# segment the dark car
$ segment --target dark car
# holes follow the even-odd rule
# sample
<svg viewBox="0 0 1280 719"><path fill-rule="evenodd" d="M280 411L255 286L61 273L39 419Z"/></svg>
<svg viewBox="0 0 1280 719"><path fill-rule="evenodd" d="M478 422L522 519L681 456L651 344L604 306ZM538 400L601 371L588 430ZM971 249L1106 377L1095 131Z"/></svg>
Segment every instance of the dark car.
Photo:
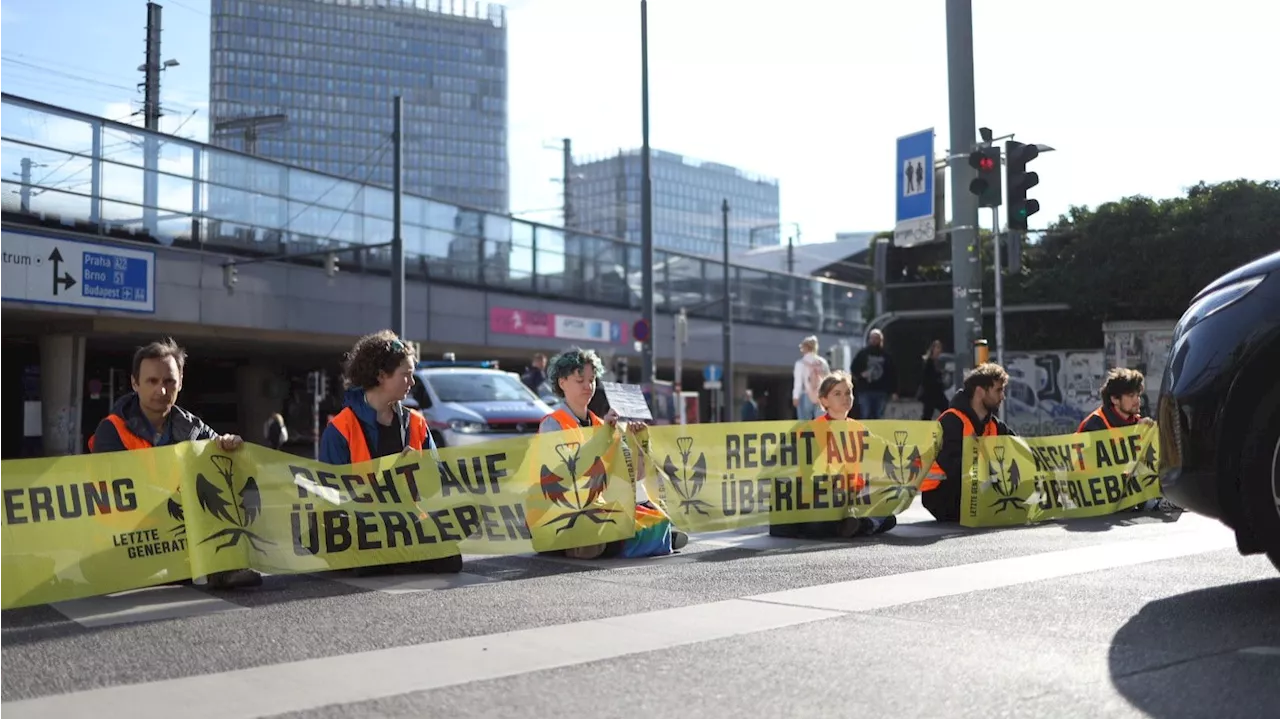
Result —
<svg viewBox="0 0 1280 719"><path fill-rule="evenodd" d="M1226 274L1198 292L1176 326L1168 364L1163 376L1158 409L1160 436L1160 476L1164 495L1190 511L1217 518L1235 531L1240 554L1266 553L1280 569L1280 255L1278 251Z"/></svg>

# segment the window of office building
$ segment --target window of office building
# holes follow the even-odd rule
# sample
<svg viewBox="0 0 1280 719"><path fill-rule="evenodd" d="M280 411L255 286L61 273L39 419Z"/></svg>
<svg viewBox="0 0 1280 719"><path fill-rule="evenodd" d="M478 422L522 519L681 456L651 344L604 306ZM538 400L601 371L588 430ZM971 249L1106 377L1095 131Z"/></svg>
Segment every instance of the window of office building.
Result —
<svg viewBox="0 0 1280 719"><path fill-rule="evenodd" d="M357 180L390 179L393 97L403 95L405 132L403 147L406 192L500 212L508 211L506 77L506 28L501 9L459 4L459 14L432 12L410 4L389 6L376 0L347 0L342 4L309 0L213 0L211 7L211 45L210 102L213 124L261 115L285 114L286 123L259 132L256 154ZM243 128L213 132L212 144L244 150Z"/></svg>

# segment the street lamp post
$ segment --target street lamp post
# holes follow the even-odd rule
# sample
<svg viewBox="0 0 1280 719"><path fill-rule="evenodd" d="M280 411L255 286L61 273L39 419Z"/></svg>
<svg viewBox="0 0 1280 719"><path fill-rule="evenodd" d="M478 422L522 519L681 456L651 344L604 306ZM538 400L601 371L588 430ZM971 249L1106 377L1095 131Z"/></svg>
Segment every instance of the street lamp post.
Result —
<svg viewBox="0 0 1280 719"><path fill-rule="evenodd" d="M654 325L655 306L654 297L654 257L652 215L652 193L649 100L647 0L640 0L641 22L641 61L642 69L641 90L642 94L641 207L641 231L642 317L651 329ZM648 340L643 343L641 381L643 385L652 388L655 377L655 336L651 330Z"/></svg>

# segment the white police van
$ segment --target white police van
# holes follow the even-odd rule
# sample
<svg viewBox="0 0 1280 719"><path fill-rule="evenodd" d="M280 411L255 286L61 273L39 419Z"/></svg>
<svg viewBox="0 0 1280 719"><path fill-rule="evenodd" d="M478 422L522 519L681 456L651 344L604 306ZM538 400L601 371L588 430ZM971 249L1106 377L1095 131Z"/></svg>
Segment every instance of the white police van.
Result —
<svg viewBox="0 0 1280 719"><path fill-rule="evenodd" d="M552 412L552 408L528 388L516 374L500 370L495 360L463 361L446 359L441 361L419 361L415 368L415 384L405 404L423 412L437 446L465 446L496 440L536 434L543 418Z"/></svg>

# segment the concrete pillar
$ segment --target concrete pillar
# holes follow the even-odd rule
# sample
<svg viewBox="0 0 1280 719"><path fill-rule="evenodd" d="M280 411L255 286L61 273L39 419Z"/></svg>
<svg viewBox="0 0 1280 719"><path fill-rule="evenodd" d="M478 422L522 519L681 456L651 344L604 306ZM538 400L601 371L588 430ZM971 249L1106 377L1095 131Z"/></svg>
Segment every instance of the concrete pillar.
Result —
<svg viewBox="0 0 1280 719"><path fill-rule="evenodd" d="M86 337L72 335L42 336L39 341L41 393L41 412L44 456L59 456L79 454L87 451L85 445L87 438L81 431L82 402L84 394L84 369Z"/></svg>
<svg viewBox="0 0 1280 719"><path fill-rule="evenodd" d="M263 426L272 413L283 412L287 384L283 372L272 366L258 363L238 367L236 374L236 389L238 409L238 428L228 428L214 427L217 431L225 433L238 433L248 442L265 445L266 439L262 431ZM291 433L297 433L296 427Z"/></svg>

